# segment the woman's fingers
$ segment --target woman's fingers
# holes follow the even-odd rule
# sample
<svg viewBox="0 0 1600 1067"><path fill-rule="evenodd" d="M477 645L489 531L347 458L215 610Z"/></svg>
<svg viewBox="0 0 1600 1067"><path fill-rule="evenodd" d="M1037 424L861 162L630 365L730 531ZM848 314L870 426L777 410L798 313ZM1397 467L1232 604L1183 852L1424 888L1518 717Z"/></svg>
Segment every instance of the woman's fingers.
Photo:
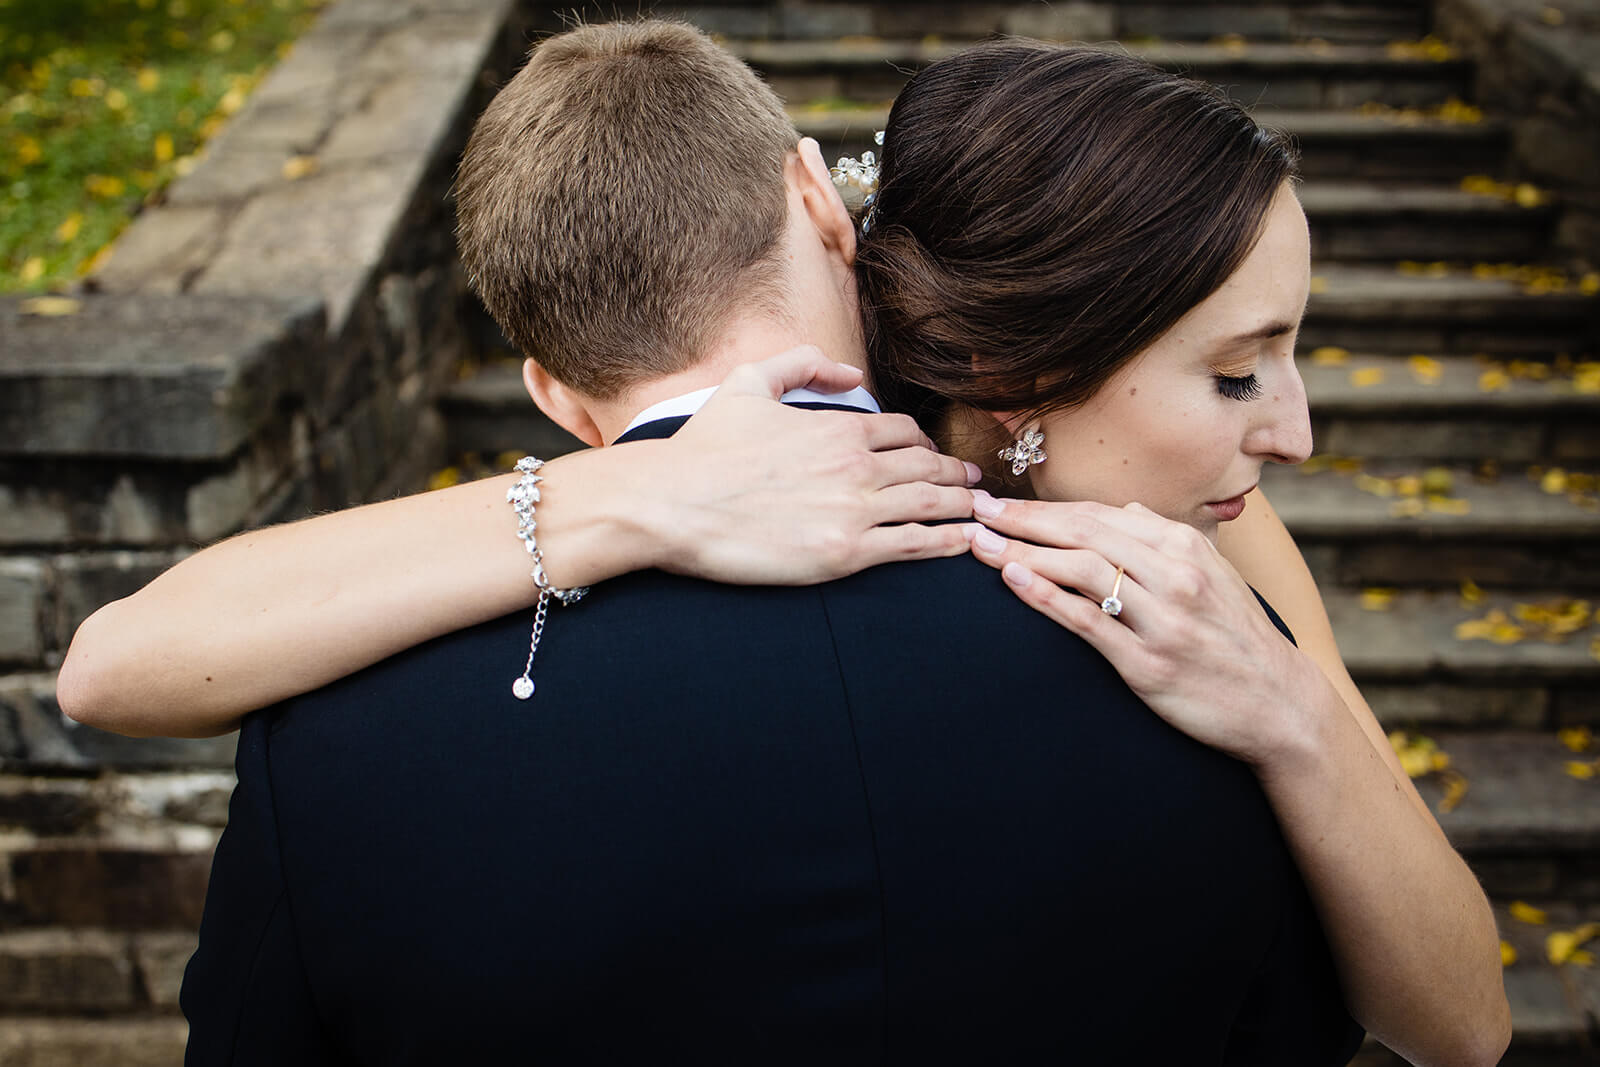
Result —
<svg viewBox="0 0 1600 1067"><path fill-rule="evenodd" d="M1097 603L1063 588L1021 563L1013 561L1006 564L1001 572L1006 584L1023 602L1086 640L1101 653L1122 676L1137 688L1135 667L1142 650L1140 638L1132 629L1117 619L1104 613Z"/></svg>
<svg viewBox="0 0 1600 1067"><path fill-rule="evenodd" d="M1075 590L1097 606L1110 592L1116 580L1117 565L1109 562L1100 552L1090 549L1065 549L1049 548L1000 537L992 531L980 528L972 540L972 554L996 570L1003 570L1008 564L1017 563L1033 574L1070 590ZM1125 577L1119 598L1131 588L1131 582Z"/></svg>
<svg viewBox="0 0 1600 1067"><path fill-rule="evenodd" d="M1088 501L1063 502L999 499L976 494L974 514L981 522L1006 535L1040 543L1069 547L1080 543L1091 533L1106 528L1170 555L1192 558L1196 555L1210 555L1213 551L1203 534L1191 526L1167 519L1137 503L1131 503L1121 508Z"/></svg>

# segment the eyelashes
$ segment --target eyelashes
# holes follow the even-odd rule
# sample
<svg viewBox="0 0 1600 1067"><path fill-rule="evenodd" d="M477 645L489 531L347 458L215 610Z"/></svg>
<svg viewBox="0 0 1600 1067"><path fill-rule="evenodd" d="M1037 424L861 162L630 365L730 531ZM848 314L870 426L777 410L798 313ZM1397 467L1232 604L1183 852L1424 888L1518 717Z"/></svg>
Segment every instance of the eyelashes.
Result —
<svg viewBox="0 0 1600 1067"><path fill-rule="evenodd" d="M1238 401L1249 401L1257 399L1261 394L1261 386L1259 380L1255 374L1240 376L1219 375L1215 377L1218 392L1227 399Z"/></svg>

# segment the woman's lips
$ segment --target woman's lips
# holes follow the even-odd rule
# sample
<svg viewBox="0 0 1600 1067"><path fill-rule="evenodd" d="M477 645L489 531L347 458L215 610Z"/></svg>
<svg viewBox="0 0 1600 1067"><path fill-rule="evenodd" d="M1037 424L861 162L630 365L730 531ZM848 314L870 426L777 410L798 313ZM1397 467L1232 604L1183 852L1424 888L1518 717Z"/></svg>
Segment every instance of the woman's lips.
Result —
<svg viewBox="0 0 1600 1067"><path fill-rule="evenodd" d="M1237 518L1244 511L1246 506L1244 493L1226 500L1207 503L1206 505L1220 521L1230 521Z"/></svg>

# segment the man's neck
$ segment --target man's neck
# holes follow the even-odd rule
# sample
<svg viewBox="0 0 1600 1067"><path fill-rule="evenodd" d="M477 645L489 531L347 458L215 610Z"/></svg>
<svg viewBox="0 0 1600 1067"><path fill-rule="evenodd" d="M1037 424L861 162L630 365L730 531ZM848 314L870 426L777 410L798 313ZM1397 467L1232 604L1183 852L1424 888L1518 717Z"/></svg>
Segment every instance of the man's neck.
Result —
<svg viewBox="0 0 1600 1067"><path fill-rule="evenodd" d="M622 434L636 415L655 404L696 391L718 386L733 369L745 364L759 361L802 344L817 344L829 357L866 371L865 355L858 336L849 343L809 336L803 331L768 318L752 318L735 323L711 348L704 359L685 371L645 383L614 401L590 406L590 413L605 442L609 444Z"/></svg>

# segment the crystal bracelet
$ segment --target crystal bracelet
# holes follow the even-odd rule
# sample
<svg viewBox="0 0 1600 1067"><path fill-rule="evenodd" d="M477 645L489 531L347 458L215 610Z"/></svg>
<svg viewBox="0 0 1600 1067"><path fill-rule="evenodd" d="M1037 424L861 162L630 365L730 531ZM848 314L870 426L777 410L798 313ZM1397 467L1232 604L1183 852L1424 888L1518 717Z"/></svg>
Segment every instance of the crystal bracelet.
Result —
<svg viewBox="0 0 1600 1067"><path fill-rule="evenodd" d="M514 469L523 475L507 492L507 499L519 518L518 536L523 542L533 564L531 575L539 591L531 634L528 658L522 675L513 682L512 694L520 700L528 700L536 690L530 674L543 631L549 602L553 597L565 606L578 602L589 592L589 587L557 588L549 580L543 567L542 554L536 539L535 505L542 499L538 486L542 479L538 473L544 464L542 460L528 455L517 462Z"/></svg>

